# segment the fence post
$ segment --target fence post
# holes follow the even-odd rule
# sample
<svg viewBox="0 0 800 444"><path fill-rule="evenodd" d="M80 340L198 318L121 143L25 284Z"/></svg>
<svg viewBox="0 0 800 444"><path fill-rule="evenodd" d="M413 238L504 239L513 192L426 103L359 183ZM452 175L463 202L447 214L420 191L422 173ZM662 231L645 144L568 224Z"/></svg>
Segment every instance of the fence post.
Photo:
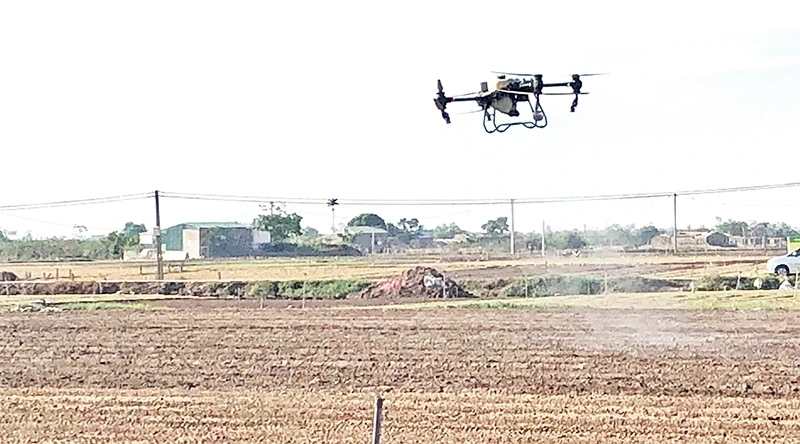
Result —
<svg viewBox="0 0 800 444"><path fill-rule="evenodd" d="M372 444L380 444L380 436L381 420L382 412L383 400L380 396L376 396L375 403L375 407L373 425L373 433Z"/></svg>

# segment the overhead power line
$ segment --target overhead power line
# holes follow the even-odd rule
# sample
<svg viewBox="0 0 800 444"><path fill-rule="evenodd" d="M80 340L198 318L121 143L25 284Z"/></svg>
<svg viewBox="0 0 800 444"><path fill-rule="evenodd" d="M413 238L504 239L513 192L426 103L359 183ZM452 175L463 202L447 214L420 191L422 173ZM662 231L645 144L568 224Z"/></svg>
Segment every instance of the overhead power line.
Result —
<svg viewBox="0 0 800 444"><path fill-rule="evenodd" d="M719 194L799 187L800 182L751 186L665 192L594 195L530 198L482 199L338 199L338 205L381 206L420 206L489 205L505 205L512 201L516 204L564 203L586 201L600 201L646 199L709 194ZM160 195L169 198L237 202L262 203L278 203L308 205L327 205L329 200L325 198L295 198L205 194L164 192Z"/></svg>
<svg viewBox="0 0 800 444"><path fill-rule="evenodd" d="M135 200L145 199L153 197L153 193L142 193L138 194L132 194L106 197L71 200L49 202L30 204L0 205L0 211L14 211L23 210L44 209L62 207L78 206L110 203Z"/></svg>
<svg viewBox="0 0 800 444"><path fill-rule="evenodd" d="M337 199L338 205L381 206L407 206L504 205L512 201L516 204L564 203L586 201L604 201L661 198L667 197L718 194L800 187L800 181L789 183L775 184L666 192L638 193L528 198L480 199ZM263 204L278 203L297 205L329 205L330 198L298 198L233 195L169 192L158 192L163 198L253 203ZM0 211L17 211L102 204L145 199L154 198L154 192L134 194L26 204L0 205Z"/></svg>
<svg viewBox="0 0 800 444"><path fill-rule="evenodd" d="M281 203L300 204L323 205L328 205L328 199L302 198L259 197L257 196L231 195L203 194L164 192L160 191L158 196L166 198L195 200L214 201L243 202L248 203Z"/></svg>
<svg viewBox="0 0 800 444"><path fill-rule="evenodd" d="M256 203L264 204L269 203L279 203L299 205L329 205L329 199L265 197L249 196L196 194L186 193L160 192L160 195L166 198L197 200ZM508 200L407 200L400 200L338 199L337 205L347 204L348 205L474 205L507 204Z"/></svg>

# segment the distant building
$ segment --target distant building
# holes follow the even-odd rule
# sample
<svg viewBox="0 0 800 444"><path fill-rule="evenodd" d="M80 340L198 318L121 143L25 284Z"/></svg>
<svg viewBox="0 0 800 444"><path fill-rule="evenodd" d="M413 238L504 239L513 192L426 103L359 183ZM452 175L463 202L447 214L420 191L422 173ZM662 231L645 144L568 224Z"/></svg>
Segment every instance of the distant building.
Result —
<svg viewBox="0 0 800 444"><path fill-rule="evenodd" d="M189 259L210 258L241 257L253 255L259 244L270 243L270 233L254 230L251 226L233 222L194 222L179 224L162 230L161 240L163 251L168 252L185 252Z"/></svg>
<svg viewBox="0 0 800 444"><path fill-rule="evenodd" d="M738 248L764 249L762 248L778 250L787 248L787 238L783 237L774 237L754 236L730 236L731 243Z"/></svg>
<svg viewBox="0 0 800 444"><path fill-rule="evenodd" d="M388 238L388 231L381 228L365 226L346 226L343 233L352 235L352 244L362 252L376 253L385 251Z"/></svg>
<svg viewBox="0 0 800 444"><path fill-rule="evenodd" d="M425 230L420 232L409 241L409 246L413 248L429 248L434 246L434 242L433 231Z"/></svg>
<svg viewBox="0 0 800 444"><path fill-rule="evenodd" d="M728 248L733 246L730 241L730 236L724 233L705 229L698 229L696 230L679 230L677 234L678 248L691 250L696 249L723 248ZM650 242L650 246L654 248L663 249L672 249L674 245L674 239L671 233L655 236Z"/></svg>
<svg viewBox="0 0 800 444"><path fill-rule="evenodd" d="M249 225L232 222L189 222L180 224L161 230L161 248L164 253L164 258L177 258L174 260L211 258L242 257L254 255L260 246L271 242L270 232L255 230ZM139 251L126 251L126 259L154 259L156 255L155 239L152 233L139 233Z"/></svg>
<svg viewBox="0 0 800 444"><path fill-rule="evenodd" d="M445 238L435 239L435 243L446 244L467 244L474 241L480 236L472 233L464 232L455 234L452 238Z"/></svg>

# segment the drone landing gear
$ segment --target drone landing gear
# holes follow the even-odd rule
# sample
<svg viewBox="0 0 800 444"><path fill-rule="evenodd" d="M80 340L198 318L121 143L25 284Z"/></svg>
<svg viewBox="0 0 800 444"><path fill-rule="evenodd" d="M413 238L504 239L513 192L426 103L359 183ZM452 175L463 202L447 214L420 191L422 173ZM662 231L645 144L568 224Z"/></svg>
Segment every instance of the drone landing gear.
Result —
<svg viewBox="0 0 800 444"><path fill-rule="evenodd" d="M576 108L578 104L578 99L579 95L577 92L573 101L570 108L570 112L572 112L574 113Z"/></svg>
<svg viewBox="0 0 800 444"><path fill-rule="evenodd" d="M484 117L483 124L484 128L487 133L504 132L513 126L521 125L527 129L542 128L547 127L547 118L545 113L539 102L538 97L537 96L535 106L532 102L528 101L533 117L533 121L518 122L497 124L496 115L496 109L493 108L490 114L488 107L484 109ZM487 122L491 122L491 127L487 126ZM519 115L517 111L517 116Z"/></svg>

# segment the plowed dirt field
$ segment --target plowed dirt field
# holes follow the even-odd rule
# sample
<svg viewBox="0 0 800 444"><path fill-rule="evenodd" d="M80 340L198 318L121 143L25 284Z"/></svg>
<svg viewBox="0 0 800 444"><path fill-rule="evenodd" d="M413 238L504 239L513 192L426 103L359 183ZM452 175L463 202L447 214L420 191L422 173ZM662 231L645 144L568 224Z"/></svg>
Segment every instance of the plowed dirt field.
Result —
<svg viewBox="0 0 800 444"><path fill-rule="evenodd" d="M373 395L381 391L386 400L382 443L440 443L537 442L565 437L565 442L797 442L800 438L800 330L793 311L715 311L615 309L501 309L359 310L213 307L189 308L143 311L84 311L53 313L5 313L0 316L0 433L11 442L298 442L369 442Z"/></svg>

